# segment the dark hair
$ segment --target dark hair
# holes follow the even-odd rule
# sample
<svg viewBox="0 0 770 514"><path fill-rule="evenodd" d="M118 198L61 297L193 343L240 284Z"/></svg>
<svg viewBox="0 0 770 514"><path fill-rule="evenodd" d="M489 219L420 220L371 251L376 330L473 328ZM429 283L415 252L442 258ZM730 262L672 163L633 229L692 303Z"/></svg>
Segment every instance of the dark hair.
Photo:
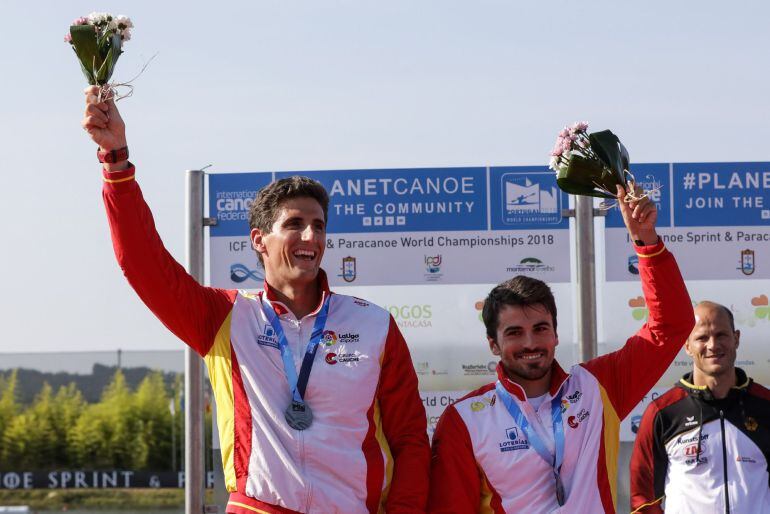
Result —
<svg viewBox="0 0 770 514"><path fill-rule="evenodd" d="M260 190L257 194L249 209L249 222L250 230L258 229L265 233L270 233L279 213L281 206L285 201L296 198L311 198L317 201L322 208L324 216L324 223L328 220L329 195L321 183L308 177L302 176L290 176L271 183ZM258 252L258 257L261 263L263 262L262 256Z"/></svg>
<svg viewBox="0 0 770 514"><path fill-rule="evenodd" d="M304 176L291 176L271 183L260 190L257 194L249 209L249 221L250 229L258 229L269 234L277 217L282 203L293 198L307 197L315 199L323 209L325 222L328 217L328 211L329 197L325 189L319 182Z"/></svg>
<svg viewBox="0 0 770 514"><path fill-rule="evenodd" d="M724 312L728 318L730 325L732 331L735 332L735 327L734 316L731 310L725 306L721 304L715 302L709 301L700 301L695 307L706 307L715 310Z"/></svg>
<svg viewBox="0 0 770 514"><path fill-rule="evenodd" d="M543 281L522 275L518 275L500 284L491 290L484 303L482 311L482 317L489 338L496 339L496 335L499 321L499 312L505 306L513 306L530 307L541 305L552 315L553 327L556 331L557 321L557 311L554 296L548 285Z"/></svg>

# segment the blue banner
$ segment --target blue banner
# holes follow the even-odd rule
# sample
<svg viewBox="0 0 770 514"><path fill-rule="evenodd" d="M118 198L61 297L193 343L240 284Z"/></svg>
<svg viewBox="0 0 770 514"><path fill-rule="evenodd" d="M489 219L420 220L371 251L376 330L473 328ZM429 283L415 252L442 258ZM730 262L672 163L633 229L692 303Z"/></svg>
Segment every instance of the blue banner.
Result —
<svg viewBox="0 0 770 514"><path fill-rule="evenodd" d="M310 176L323 184L330 194L328 233L360 233L487 230L486 176L484 167L472 168L443 168L286 172L276 173L276 179L298 174Z"/></svg>
<svg viewBox="0 0 770 514"><path fill-rule="evenodd" d="M249 233L248 212L250 206L258 191L272 181L272 173L229 173L225 174L209 174L209 216L217 219L217 224L211 228L210 236L214 237L227 236L239 236L248 237Z"/></svg>
<svg viewBox="0 0 770 514"><path fill-rule="evenodd" d="M491 167L490 172L490 205L491 228L495 230L553 229L569 227L568 218L562 218L562 209L568 208L567 195L557 187L555 173L545 166L526 166L522 167Z"/></svg>
<svg viewBox="0 0 770 514"><path fill-rule="evenodd" d="M672 222L671 204L672 188L670 177L670 164L664 163L632 164L632 172L637 183L643 190L648 192L649 199L654 202L658 210L657 227L670 227ZM607 227L625 227L621 214L617 208L612 208L607 213L605 221Z"/></svg>
<svg viewBox="0 0 770 514"><path fill-rule="evenodd" d="M747 163L692 163L674 164L674 225L684 227L721 226L770 226L770 163L764 162Z"/></svg>

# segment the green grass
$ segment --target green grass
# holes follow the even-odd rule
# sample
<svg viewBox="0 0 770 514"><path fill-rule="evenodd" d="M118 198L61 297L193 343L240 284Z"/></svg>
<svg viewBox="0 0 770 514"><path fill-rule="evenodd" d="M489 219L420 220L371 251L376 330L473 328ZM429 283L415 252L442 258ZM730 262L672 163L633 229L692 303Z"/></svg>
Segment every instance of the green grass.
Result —
<svg viewBox="0 0 770 514"><path fill-rule="evenodd" d="M28 490L0 490L0 505L25 505L37 510L88 509L107 508L117 510L137 511L145 509L179 508L184 506L184 489L60 489L54 490L38 489Z"/></svg>

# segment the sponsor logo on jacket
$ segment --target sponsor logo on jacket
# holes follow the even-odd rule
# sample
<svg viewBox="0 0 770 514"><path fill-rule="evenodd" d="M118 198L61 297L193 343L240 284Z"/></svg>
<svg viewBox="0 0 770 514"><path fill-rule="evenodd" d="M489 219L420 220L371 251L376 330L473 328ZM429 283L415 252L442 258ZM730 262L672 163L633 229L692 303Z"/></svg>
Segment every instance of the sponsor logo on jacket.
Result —
<svg viewBox="0 0 770 514"><path fill-rule="evenodd" d="M472 412L479 412L483 410L488 406L494 406L496 399L496 395L494 395L490 398L486 397L482 397L478 400L472 402L470 406Z"/></svg>
<svg viewBox="0 0 770 514"><path fill-rule="evenodd" d="M529 443L527 439L520 436L518 427L513 427L506 429L506 439L498 444L500 452L505 452L517 450L528 449L529 447Z"/></svg>
<svg viewBox="0 0 770 514"><path fill-rule="evenodd" d="M325 361L330 365L334 365L338 363L341 363L349 365L352 363L357 363L364 359L369 357L358 352L354 353L327 353L325 357Z"/></svg>
<svg viewBox="0 0 770 514"><path fill-rule="evenodd" d="M690 444L684 447L683 451L684 457L694 457L698 455L698 454L702 454L705 450L705 446L701 443L700 449L697 443L693 443L695 444Z"/></svg>
<svg viewBox="0 0 770 514"><path fill-rule="evenodd" d="M262 346L266 346L278 349L279 347L278 340L275 333L274 329L270 326L265 326L263 333L257 336L257 343Z"/></svg>
<svg viewBox="0 0 770 514"><path fill-rule="evenodd" d="M577 390L571 394L565 397L568 399L571 404L573 404L577 402L581 399L582 395L581 391Z"/></svg>
<svg viewBox="0 0 770 514"><path fill-rule="evenodd" d="M360 341L360 335L356 333L344 333L338 335L338 341L343 344L356 343Z"/></svg>
<svg viewBox="0 0 770 514"><path fill-rule="evenodd" d="M328 346L332 346L337 343L338 339L336 332L329 330L323 332L321 344Z"/></svg>
<svg viewBox="0 0 770 514"><path fill-rule="evenodd" d="M356 343L360 341L360 334L351 332L339 334L330 330L328 330L323 333L321 344L328 347L339 343L342 344Z"/></svg>
<svg viewBox="0 0 770 514"><path fill-rule="evenodd" d="M706 450L706 446L702 440L700 444L696 443L691 443L684 447L682 451L683 455L685 458L685 465L691 465L701 463L708 463L708 458L703 456Z"/></svg>
<svg viewBox="0 0 770 514"><path fill-rule="evenodd" d="M698 442L698 433L695 434L688 437L679 437L677 441L678 444L684 444L692 442ZM706 433L707 434L702 434L700 438L701 442L708 440L710 434Z"/></svg>
<svg viewBox="0 0 770 514"><path fill-rule="evenodd" d="M371 304L365 300L355 297L353 297L353 303L362 307L367 307Z"/></svg>
<svg viewBox="0 0 770 514"><path fill-rule="evenodd" d="M577 414L573 416L568 416L567 423L572 429L576 429L582 421L589 417L590 413L587 409L581 409Z"/></svg>

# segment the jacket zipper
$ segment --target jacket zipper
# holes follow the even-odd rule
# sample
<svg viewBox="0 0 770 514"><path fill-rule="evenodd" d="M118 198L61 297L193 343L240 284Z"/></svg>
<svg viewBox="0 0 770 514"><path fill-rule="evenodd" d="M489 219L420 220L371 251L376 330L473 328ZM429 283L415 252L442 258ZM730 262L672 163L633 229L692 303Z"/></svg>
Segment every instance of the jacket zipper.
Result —
<svg viewBox="0 0 770 514"><path fill-rule="evenodd" d="M724 477L725 505L725 513L728 514L730 513L730 505L729 499L728 478L727 457L726 444L726 437L725 432L724 413L722 409L719 412L720 419L723 463Z"/></svg>
<svg viewBox="0 0 770 514"><path fill-rule="evenodd" d="M299 446L300 462L302 473L308 483L306 493L306 504L305 511L310 513L310 507L312 495L312 481L309 479L306 467L305 442L305 431L299 431ZM297 340L302 341L302 320L297 319L295 326L297 330ZM304 349L300 343L298 350L298 355L304 355Z"/></svg>
<svg viewBox="0 0 770 514"><path fill-rule="evenodd" d="M305 511L310 513L310 507L312 495L312 482L309 478L306 468L305 457L305 434L302 430L299 435L300 439L300 453L302 473L307 481L306 506Z"/></svg>

